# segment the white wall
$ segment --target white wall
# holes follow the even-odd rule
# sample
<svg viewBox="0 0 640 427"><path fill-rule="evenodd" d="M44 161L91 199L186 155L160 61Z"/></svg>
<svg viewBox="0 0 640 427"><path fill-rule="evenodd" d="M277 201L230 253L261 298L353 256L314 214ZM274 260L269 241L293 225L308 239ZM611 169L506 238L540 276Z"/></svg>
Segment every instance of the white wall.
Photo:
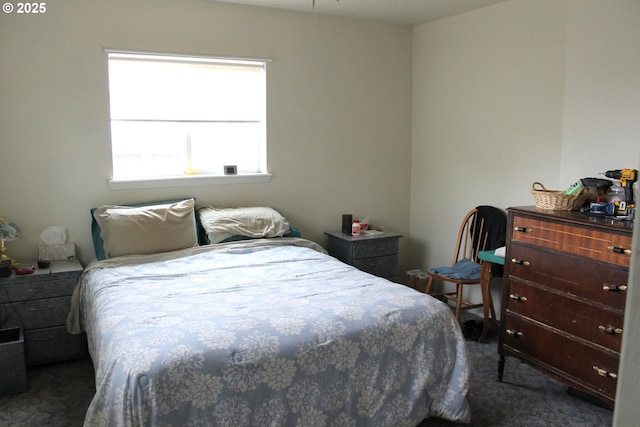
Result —
<svg viewBox="0 0 640 427"><path fill-rule="evenodd" d="M594 176L606 169L639 168L640 137L640 51L637 46L640 38L640 2L631 0L513 0L468 13L414 27L413 117L410 234L411 265L424 268L450 262L459 221L470 208L480 204L503 207L534 204L530 191L533 181L541 181L548 189L564 189L581 177ZM494 285L494 299L499 302L499 282Z"/></svg>
<svg viewBox="0 0 640 427"><path fill-rule="evenodd" d="M408 234L411 84L411 28L405 27L226 4L202 0L60 0L47 3L47 13L37 16L0 14L0 159L0 211L22 228L23 238L9 244L9 254L24 261L37 258L38 235L49 225L66 225L84 263L94 256L90 240L90 208L101 204L156 200L169 197L196 196L199 205L267 205L275 207L303 232L303 236L325 244L324 230L339 230L343 213L361 214L399 233ZM111 175L106 57L102 48L273 58L268 70L268 168L275 176L270 183L139 190L110 190L107 181Z"/></svg>
<svg viewBox="0 0 640 427"><path fill-rule="evenodd" d="M450 262L460 221L466 212L477 205L486 204L504 208L515 205L532 204L531 187L535 180L550 188L557 187L561 168L564 74L564 51L566 27L566 3L562 1L514 0L465 14L414 27L413 118L411 213L410 236L414 265L425 268Z"/></svg>
<svg viewBox="0 0 640 427"><path fill-rule="evenodd" d="M561 184L567 184L582 176L598 176L597 173L610 169L618 169L622 167L640 169L640 63L640 0L598 1L569 0L567 29L564 124L561 163Z"/></svg>

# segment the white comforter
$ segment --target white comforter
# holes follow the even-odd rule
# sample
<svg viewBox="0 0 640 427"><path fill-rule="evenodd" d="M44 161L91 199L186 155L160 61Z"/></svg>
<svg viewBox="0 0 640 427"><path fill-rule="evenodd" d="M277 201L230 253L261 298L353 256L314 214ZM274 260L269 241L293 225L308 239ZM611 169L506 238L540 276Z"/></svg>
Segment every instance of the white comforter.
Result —
<svg viewBox="0 0 640 427"><path fill-rule="evenodd" d="M206 246L155 256L122 257L89 265L77 287L68 324L69 331L86 331L96 373L96 392L86 416L85 426L133 426L141 425L174 426L415 426L425 417L436 416L464 423L471 417L466 400L469 372L465 344L458 324L445 304L414 290L354 269L321 252L315 244L304 240L284 238Z"/></svg>

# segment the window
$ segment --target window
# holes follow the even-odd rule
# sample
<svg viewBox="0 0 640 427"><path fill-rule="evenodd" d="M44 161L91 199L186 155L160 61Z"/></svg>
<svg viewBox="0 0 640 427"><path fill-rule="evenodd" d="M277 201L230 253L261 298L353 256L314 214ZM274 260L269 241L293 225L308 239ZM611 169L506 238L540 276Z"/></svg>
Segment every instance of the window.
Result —
<svg viewBox="0 0 640 427"><path fill-rule="evenodd" d="M114 180L162 179L179 177L224 175L224 165L236 165L238 174L266 174L266 60L247 60L134 53L108 52L108 63L111 124L111 136Z"/></svg>

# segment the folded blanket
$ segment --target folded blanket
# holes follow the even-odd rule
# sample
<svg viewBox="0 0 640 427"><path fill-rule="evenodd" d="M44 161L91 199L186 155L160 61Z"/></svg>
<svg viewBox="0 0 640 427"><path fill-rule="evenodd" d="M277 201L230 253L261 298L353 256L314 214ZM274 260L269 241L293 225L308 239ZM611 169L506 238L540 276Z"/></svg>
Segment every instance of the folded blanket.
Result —
<svg viewBox="0 0 640 427"><path fill-rule="evenodd" d="M432 268L428 270L431 273L454 279L465 279L472 280L480 278L481 266L480 264L473 262L469 259L466 258L458 261L454 266L448 267L440 267Z"/></svg>

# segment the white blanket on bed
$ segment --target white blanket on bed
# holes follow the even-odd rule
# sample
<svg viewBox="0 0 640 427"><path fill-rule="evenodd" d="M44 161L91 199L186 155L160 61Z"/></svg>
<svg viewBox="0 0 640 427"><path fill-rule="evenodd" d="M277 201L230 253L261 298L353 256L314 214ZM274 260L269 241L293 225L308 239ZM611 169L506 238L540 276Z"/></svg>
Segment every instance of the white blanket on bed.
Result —
<svg viewBox="0 0 640 427"><path fill-rule="evenodd" d="M87 412L85 426L192 425L249 426L416 426L424 417L437 416L457 422L468 422L470 415L466 400L469 374L465 343L458 324L450 310L441 302L407 287L364 273L323 253L310 241L275 239L202 247L154 257L134 257L97 263L87 267L77 289L78 314L69 324L78 323L86 333L96 373L96 393Z"/></svg>

